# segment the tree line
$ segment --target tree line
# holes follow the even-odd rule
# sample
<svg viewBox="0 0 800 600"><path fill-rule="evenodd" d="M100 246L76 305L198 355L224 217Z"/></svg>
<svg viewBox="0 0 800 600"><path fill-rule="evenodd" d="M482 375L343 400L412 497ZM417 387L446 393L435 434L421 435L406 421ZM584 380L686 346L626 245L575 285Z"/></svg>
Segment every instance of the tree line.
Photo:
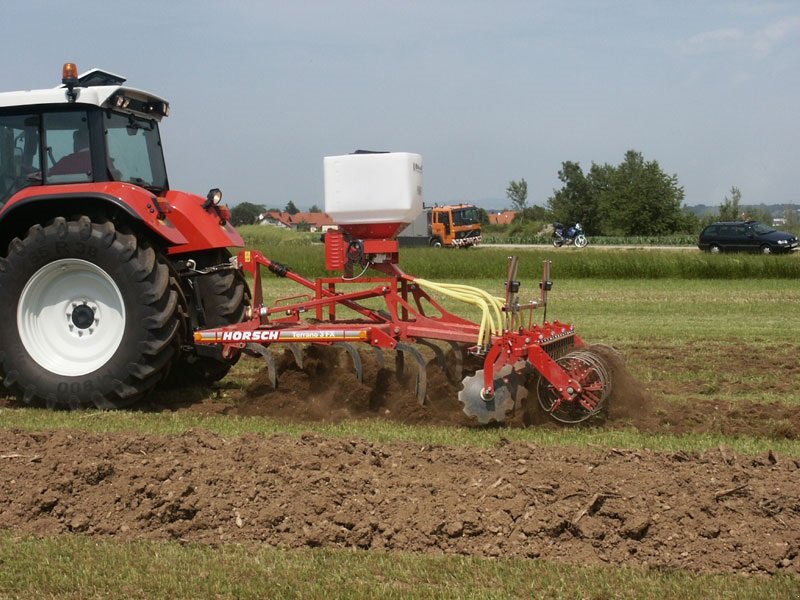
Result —
<svg viewBox="0 0 800 600"><path fill-rule="evenodd" d="M684 191L676 175L665 173L656 160L645 160L641 152L629 149L619 165L593 163L585 173L579 162L563 161L557 176L563 185L546 200L546 207L528 205L528 186L525 178L510 182L505 193L512 206L520 215L519 222L539 222L556 221L566 224L581 223L588 235L629 236L655 236L697 232L704 225L717 220L736 220L744 216L769 223L772 217L766 211L752 210L745 216L740 190L734 186L719 208L719 215L698 216L683 205ZM232 224L239 225L254 223L259 215L269 210L265 206L244 202L232 207ZM291 200L283 209L292 215L300 212ZM480 209L483 222L489 223L487 210ZM321 212L315 204L309 212Z"/></svg>
<svg viewBox="0 0 800 600"><path fill-rule="evenodd" d="M684 189L678 184L677 176L665 174L656 160L647 161L639 151L629 150L619 165L593 163L586 173L577 161L563 161L557 177L564 184L547 199L547 214L552 220L570 224L580 222L588 235L664 235L695 230L698 218L683 209ZM507 190L507 197L525 218L527 184L512 181Z"/></svg>
<svg viewBox="0 0 800 600"><path fill-rule="evenodd" d="M628 150L619 165L593 163L586 173L577 161L564 161L557 175L563 185L547 199L546 207L527 207L527 181L510 181L506 194L513 207L522 214L523 219L556 221L568 224L580 222L588 235L629 236L654 236L698 232L704 225L717 220L734 220L746 217L771 223L771 215L763 211L750 211L746 215L741 204L741 192L735 186L731 188L730 197L726 196L717 215L698 216L683 205L684 191L676 175L665 173L656 160L647 160L637 150Z"/></svg>
<svg viewBox="0 0 800 600"><path fill-rule="evenodd" d="M289 201L283 209L275 208L268 208L264 205L261 205L248 202L242 202L238 204L231 209L231 223L235 226L254 224L260 215L267 212L285 212L291 215L294 215L300 212L293 201ZM323 212L315 203L308 212L313 213L318 213Z"/></svg>

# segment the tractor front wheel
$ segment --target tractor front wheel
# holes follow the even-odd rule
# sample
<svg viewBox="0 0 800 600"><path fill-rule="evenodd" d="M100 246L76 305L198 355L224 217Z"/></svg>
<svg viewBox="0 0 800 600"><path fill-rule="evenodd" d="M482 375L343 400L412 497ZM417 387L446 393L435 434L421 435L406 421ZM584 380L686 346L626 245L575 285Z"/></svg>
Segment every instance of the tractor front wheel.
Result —
<svg viewBox="0 0 800 600"><path fill-rule="evenodd" d="M166 375L179 346L178 295L171 282L168 266L152 247L132 234L118 231L111 222L93 222L85 216L68 221L60 216L47 226L33 225L24 239L15 238L11 243L6 258L0 260L0 286L5 300L0 304L0 370L4 385L26 401L43 401L48 407L77 408L92 406L106 409L127 406L147 393Z"/></svg>

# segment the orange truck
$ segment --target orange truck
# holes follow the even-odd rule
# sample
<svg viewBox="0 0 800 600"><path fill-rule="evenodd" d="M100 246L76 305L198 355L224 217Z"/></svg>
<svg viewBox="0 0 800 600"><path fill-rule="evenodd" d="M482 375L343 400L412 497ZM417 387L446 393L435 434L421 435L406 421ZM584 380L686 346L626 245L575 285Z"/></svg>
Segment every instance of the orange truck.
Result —
<svg viewBox="0 0 800 600"><path fill-rule="evenodd" d="M426 245L433 247L467 247L480 245L481 239L481 225L479 209L469 204L459 204L441 206L425 207L422 213L398 235L398 239L403 246Z"/></svg>

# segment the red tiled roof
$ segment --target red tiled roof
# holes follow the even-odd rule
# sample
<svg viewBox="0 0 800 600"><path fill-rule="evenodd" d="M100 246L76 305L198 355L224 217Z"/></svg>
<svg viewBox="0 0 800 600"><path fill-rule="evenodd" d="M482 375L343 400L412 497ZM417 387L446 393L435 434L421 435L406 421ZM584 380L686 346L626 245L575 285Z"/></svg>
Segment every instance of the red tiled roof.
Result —
<svg viewBox="0 0 800 600"><path fill-rule="evenodd" d="M314 227L321 227L327 225L333 225L334 221L325 213L320 212L316 213L308 212L300 212L291 216L292 223L296 225L297 224L304 222Z"/></svg>
<svg viewBox="0 0 800 600"><path fill-rule="evenodd" d="M504 224L508 224L512 222L518 214L516 211L507 210L500 213L492 213L488 214L490 223L499 225Z"/></svg>
<svg viewBox="0 0 800 600"><path fill-rule="evenodd" d="M276 221L288 227L293 228L301 223L305 223L312 227L319 228L326 226L334 225L334 221L325 213L299 212L293 215L286 212L276 211L269 211L261 215L261 220L269 220Z"/></svg>

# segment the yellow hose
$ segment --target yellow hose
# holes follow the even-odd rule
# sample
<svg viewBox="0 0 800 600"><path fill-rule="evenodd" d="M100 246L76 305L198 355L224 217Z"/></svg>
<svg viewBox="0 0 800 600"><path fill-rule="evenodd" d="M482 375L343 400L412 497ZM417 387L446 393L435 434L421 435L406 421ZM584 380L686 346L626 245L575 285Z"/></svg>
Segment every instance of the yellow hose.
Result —
<svg viewBox="0 0 800 600"><path fill-rule="evenodd" d="M481 289L461 284L437 283L422 279L414 279L415 283L460 301L477 306L481 309L482 314L477 343L487 345L491 343L491 335L503 333L501 329L504 324L502 309L504 305L504 299L496 297Z"/></svg>

